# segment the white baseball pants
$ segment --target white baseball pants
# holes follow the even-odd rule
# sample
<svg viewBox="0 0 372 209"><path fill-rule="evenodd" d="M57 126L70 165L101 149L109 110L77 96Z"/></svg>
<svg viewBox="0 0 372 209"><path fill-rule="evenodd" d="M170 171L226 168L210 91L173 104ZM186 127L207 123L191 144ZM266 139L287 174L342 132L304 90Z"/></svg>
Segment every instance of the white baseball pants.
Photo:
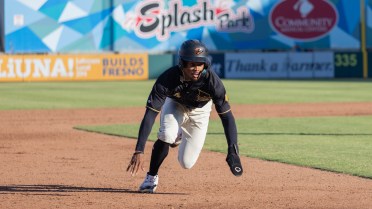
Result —
<svg viewBox="0 0 372 209"><path fill-rule="evenodd" d="M179 134L182 134L182 141L179 146L178 155L178 160L181 166L186 169L190 169L196 162L203 147L207 132L210 114L212 107L212 100L209 101L204 107L191 109L179 103L172 99L167 97L161 111L160 122L160 128L158 134L158 139L170 144L174 143Z"/></svg>

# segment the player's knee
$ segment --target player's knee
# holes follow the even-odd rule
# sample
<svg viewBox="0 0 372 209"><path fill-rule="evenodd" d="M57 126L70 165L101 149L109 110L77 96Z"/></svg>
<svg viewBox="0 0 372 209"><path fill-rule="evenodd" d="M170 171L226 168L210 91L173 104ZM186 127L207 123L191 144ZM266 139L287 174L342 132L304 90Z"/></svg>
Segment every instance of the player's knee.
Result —
<svg viewBox="0 0 372 209"><path fill-rule="evenodd" d="M167 132L165 133L158 133L158 138L163 141L171 144L174 143L174 142L177 137L177 132Z"/></svg>
<svg viewBox="0 0 372 209"><path fill-rule="evenodd" d="M181 159L179 158L178 160L182 168L186 169L190 169L195 165L195 161Z"/></svg>

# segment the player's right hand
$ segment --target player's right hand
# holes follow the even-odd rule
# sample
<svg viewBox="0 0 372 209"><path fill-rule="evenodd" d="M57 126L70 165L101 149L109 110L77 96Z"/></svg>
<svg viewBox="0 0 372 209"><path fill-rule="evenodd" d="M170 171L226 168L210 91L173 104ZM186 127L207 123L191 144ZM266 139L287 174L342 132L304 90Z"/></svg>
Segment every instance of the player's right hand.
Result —
<svg viewBox="0 0 372 209"><path fill-rule="evenodd" d="M143 164L143 162L141 158L143 157L143 152L138 152L136 151L133 155L129 164L127 168L127 172L130 171L131 175L134 176L136 175L139 169L140 167L142 171L144 171Z"/></svg>

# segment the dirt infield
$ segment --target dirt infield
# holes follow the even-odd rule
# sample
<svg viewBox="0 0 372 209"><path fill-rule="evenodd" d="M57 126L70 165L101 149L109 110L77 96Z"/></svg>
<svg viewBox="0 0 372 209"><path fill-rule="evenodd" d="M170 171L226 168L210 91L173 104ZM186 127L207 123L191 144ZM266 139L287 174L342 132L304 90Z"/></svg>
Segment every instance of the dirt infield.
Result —
<svg viewBox="0 0 372 209"><path fill-rule="evenodd" d="M372 208L372 180L301 167L243 157L242 161L245 171L243 177L236 178L230 172L225 162L225 155L204 150L195 166L189 170L183 170L178 164L176 157L177 149L172 149L159 174L160 180L157 194L142 194L135 192L145 176L145 171L134 177L125 172L125 168L132 154L136 140L104 135L75 130L71 127L79 125L125 123L129 122L140 122L145 108L117 109L31 110L13 111L0 111L0 208L118 208L359 208ZM363 115L372 115L372 103L338 103L334 104L249 105L235 105L233 110L236 117L289 117L312 116ZM148 165L152 143L148 142L146 148L146 170ZM216 113L211 116L217 118Z"/></svg>

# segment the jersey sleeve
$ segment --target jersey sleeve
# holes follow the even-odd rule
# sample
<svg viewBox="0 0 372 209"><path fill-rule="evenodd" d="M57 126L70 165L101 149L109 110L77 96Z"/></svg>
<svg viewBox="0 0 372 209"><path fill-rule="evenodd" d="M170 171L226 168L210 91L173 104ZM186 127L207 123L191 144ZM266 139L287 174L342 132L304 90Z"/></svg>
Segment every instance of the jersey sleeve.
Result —
<svg viewBox="0 0 372 209"><path fill-rule="evenodd" d="M217 111L222 122L223 127L227 142L229 148L235 146L237 146L237 129L234 116L233 116L226 92L225 88L221 80L217 75L212 72L211 74L214 78L210 80L212 85L212 87L214 90L213 101L215 105L216 111Z"/></svg>
<svg viewBox="0 0 372 209"><path fill-rule="evenodd" d="M156 112L160 112L163 105L165 101L167 94L167 88L158 80L154 85L150 94L147 101L146 107L151 110Z"/></svg>
<svg viewBox="0 0 372 209"><path fill-rule="evenodd" d="M167 95L167 87L165 87L162 83L162 78L158 79L153 86L153 87L151 91L146 104L146 108L147 108L140 127L138 135L138 140L136 146L136 151L144 152L146 142L151 132L154 122L164 103Z"/></svg>
<svg viewBox="0 0 372 209"><path fill-rule="evenodd" d="M211 88L212 88L214 93L212 98L213 102L215 105L216 110L218 114L224 114L230 111L231 108L229 103L225 88L222 82L218 77L219 76L215 75L212 71L211 76Z"/></svg>
<svg viewBox="0 0 372 209"><path fill-rule="evenodd" d="M137 151L144 152L145 148L145 145L149 135L150 135L151 131L157 115L158 115L158 113L150 110L151 109L147 109L145 113L144 117L141 123L138 135L138 140L137 142L135 151Z"/></svg>

